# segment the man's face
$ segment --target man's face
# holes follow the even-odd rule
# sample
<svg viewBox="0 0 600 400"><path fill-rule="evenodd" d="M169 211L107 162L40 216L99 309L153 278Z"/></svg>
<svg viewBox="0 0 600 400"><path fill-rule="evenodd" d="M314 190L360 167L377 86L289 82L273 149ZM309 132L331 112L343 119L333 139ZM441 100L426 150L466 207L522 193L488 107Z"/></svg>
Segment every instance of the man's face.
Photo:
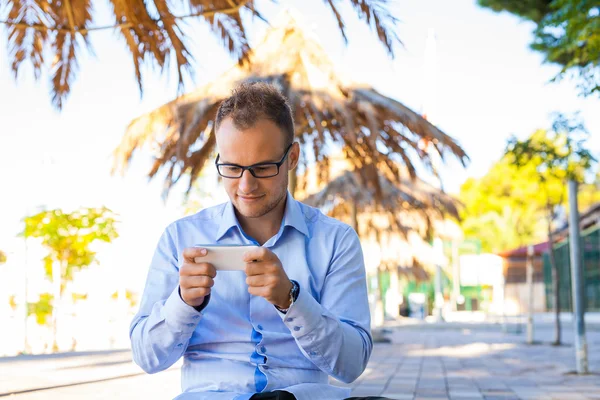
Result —
<svg viewBox="0 0 600 400"><path fill-rule="evenodd" d="M284 132L272 121L265 119L258 120L252 127L245 129L238 128L233 122L232 118L228 117L222 121L217 131L216 139L220 157L218 163L230 163L245 166L267 162L279 162L283 156L287 147ZM290 150L286 159L279 169L279 174L269 178L256 178L248 171L244 171L242 178L223 178L223 182L228 195L234 206L241 215L247 218L256 218L266 215L284 200L287 192L288 178L288 171L296 166L299 154L299 146L295 143Z"/></svg>

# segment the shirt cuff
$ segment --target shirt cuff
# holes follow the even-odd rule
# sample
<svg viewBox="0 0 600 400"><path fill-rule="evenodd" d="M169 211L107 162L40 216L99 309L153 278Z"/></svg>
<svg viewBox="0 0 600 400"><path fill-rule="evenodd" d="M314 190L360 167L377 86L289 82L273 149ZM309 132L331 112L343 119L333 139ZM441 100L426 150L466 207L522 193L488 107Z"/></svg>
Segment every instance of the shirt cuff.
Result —
<svg viewBox="0 0 600 400"><path fill-rule="evenodd" d="M285 314L280 312L279 314L285 324L295 338L299 338L310 333L317 328L322 318L322 307L310 294L305 288L301 288L297 299L293 303Z"/></svg>
<svg viewBox="0 0 600 400"><path fill-rule="evenodd" d="M201 305L197 306L193 306L194 309L199 312L203 311L203 310L208 304L210 300L210 292L204 299L203 303ZM183 300L181 296L181 289L179 285L178 287L179 298Z"/></svg>
<svg viewBox="0 0 600 400"><path fill-rule="evenodd" d="M177 331L184 333L192 333L195 329L200 319L202 314L192 306L190 306L183 301L179 293L179 285L171 294L166 301L163 308L164 317L168 325L175 329ZM203 305L207 303L206 299Z"/></svg>

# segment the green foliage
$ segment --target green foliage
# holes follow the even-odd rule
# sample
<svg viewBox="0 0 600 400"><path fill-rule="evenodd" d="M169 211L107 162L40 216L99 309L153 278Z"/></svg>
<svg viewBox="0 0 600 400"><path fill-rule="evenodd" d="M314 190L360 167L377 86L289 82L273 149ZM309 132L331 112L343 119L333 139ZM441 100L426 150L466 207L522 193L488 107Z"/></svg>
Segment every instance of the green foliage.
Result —
<svg viewBox="0 0 600 400"><path fill-rule="evenodd" d="M125 292L125 296L128 301L131 308L135 307L138 302L137 294L130 290L126 290ZM118 300L119 295L119 291L115 291L110 297L114 300Z"/></svg>
<svg viewBox="0 0 600 400"><path fill-rule="evenodd" d="M590 183L581 185L579 188L578 201L580 209L584 211L591 207L593 205L600 202L600 170L595 176L594 181Z"/></svg>
<svg viewBox="0 0 600 400"><path fill-rule="evenodd" d="M88 266L96 261L96 253L89 246L96 241L110 242L118 236L115 226L116 222L115 216L108 208L101 208L83 208L72 213L65 213L59 209L41 212L35 215L24 218L25 227L22 235L28 238L33 237L42 239L42 244L48 249L48 253L44 258L46 276L52 281L52 271L53 265L61 266L61 284L72 280L74 271Z"/></svg>
<svg viewBox="0 0 600 400"><path fill-rule="evenodd" d="M78 302L76 301L86 300L88 296L88 294L86 293L82 294L78 293L72 293L72 299L73 303Z"/></svg>
<svg viewBox="0 0 600 400"><path fill-rule="evenodd" d="M53 308L53 302L54 298L52 294L48 293L43 293L37 302L27 304L28 308L27 315L35 314L37 323L40 325L46 325L48 321L48 317L52 316Z"/></svg>
<svg viewBox="0 0 600 400"><path fill-rule="evenodd" d="M536 24L531 48L543 54L545 62L561 65L562 69L555 79L559 79L566 75L578 78L578 85L583 95L600 94L600 3L596 0L478 0L480 5L498 12L506 11L519 16Z"/></svg>
<svg viewBox="0 0 600 400"><path fill-rule="evenodd" d="M10 308L14 311L17 309L16 297L15 295L11 295L9 298L9 304Z"/></svg>
<svg viewBox="0 0 600 400"><path fill-rule="evenodd" d="M538 205L530 199L540 196L535 169L531 166L521 171L505 157L491 167L486 175L478 179L470 178L461 186L460 199L465 206L461 211L461 222L464 234L467 239L476 238L480 240L483 252L497 252L518 247L526 243L543 237L544 228L540 223L540 215Z"/></svg>
<svg viewBox="0 0 600 400"><path fill-rule="evenodd" d="M506 155L520 168L533 166L539 175L540 180L550 197L546 203L559 204L560 200L555 197L557 193L565 189L551 186L554 181L564 183L568 180L584 181L584 175L596 160L584 146L588 136L587 132L581 121L569 119L559 113L556 117L551 131L538 131L527 140L520 141L513 137L509 139L506 151Z"/></svg>
<svg viewBox="0 0 600 400"><path fill-rule="evenodd" d="M479 5L493 10L497 12L506 11L531 21L538 23L550 12L552 0L478 0Z"/></svg>
<svg viewBox="0 0 600 400"><path fill-rule="evenodd" d="M586 133L582 124L558 114L551 130L538 130L526 140L520 141L515 138L509 140L505 155L480 179L468 179L461 188L460 199L465 206L461 214L463 230L466 238L477 238L482 241L482 251L495 252L515 248L530 243L544 240L547 233L547 216L554 217L558 206L566 206L567 198L566 179L576 179L581 182L595 160L585 148ZM600 200L600 175L595 183L582 185L582 208L591 205L595 201Z"/></svg>

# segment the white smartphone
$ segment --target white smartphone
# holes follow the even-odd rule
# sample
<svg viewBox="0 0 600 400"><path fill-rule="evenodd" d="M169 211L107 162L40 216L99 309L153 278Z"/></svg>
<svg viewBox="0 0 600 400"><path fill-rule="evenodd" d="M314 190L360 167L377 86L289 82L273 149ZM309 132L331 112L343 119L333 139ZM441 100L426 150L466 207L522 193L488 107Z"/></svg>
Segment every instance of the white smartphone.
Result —
<svg viewBox="0 0 600 400"><path fill-rule="evenodd" d="M207 254L202 257L195 257L194 261L197 263L205 262L213 265L217 271L244 271L246 264L243 259L244 254L249 250L257 248L259 246L249 245L194 245L194 247L207 249Z"/></svg>

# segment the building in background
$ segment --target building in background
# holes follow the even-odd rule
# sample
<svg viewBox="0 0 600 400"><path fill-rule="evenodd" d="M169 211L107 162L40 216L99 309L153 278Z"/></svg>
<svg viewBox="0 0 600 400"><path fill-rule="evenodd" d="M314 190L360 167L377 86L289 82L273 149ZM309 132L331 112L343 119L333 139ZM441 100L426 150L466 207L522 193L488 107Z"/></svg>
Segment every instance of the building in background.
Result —
<svg viewBox="0 0 600 400"><path fill-rule="evenodd" d="M600 203L597 203L580 215L580 231L582 247L583 267L583 284L585 308L587 312L592 311L596 312L600 311ZM559 307L562 312L572 312L571 277L568 224L562 227L554 233L556 240L554 247L555 255L559 276ZM543 280L545 284L546 302L547 309L551 309L552 293L551 267L548 254L545 254L543 260Z"/></svg>
<svg viewBox="0 0 600 400"><path fill-rule="evenodd" d="M527 245L519 248L502 252L498 254L503 259L503 274L505 281L505 288L504 292L505 300L505 311L507 315L516 315L525 313L528 309L527 264ZM533 308L534 312L544 312L548 310L546 303L546 286L544 281L543 264L543 257L547 253L549 246L547 242L544 242L533 245L534 254L533 259L533 291L534 295L533 304Z"/></svg>
<svg viewBox="0 0 600 400"><path fill-rule="evenodd" d="M504 310L504 283L502 258L493 254L468 254L459 256L460 297L457 300L457 311L481 311L485 313L496 314L502 314Z"/></svg>

